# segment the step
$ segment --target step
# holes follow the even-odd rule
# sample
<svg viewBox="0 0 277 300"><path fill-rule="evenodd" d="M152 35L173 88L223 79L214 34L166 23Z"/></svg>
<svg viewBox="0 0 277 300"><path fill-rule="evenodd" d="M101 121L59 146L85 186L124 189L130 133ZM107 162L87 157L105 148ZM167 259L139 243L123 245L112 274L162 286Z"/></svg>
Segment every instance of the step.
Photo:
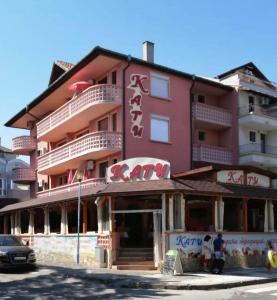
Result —
<svg viewBox="0 0 277 300"><path fill-rule="evenodd" d="M140 252L128 253L120 252L119 251L118 256L129 257L153 257L153 253L138 253Z"/></svg>
<svg viewBox="0 0 277 300"><path fill-rule="evenodd" d="M121 249L120 247L120 250L128 252L137 251L149 251L153 252L153 248L133 248L125 247L127 248L122 247Z"/></svg>
<svg viewBox="0 0 277 300"><path fill-rule="evenodd" d="M119 260L119 259L112 264L114 265L137 265L152 266L154 265L153 260L137 261Z"/></svg>
<svg viewBox="0 0 277 300"><path fill-rule="evenodd" d="M155 264L151 265L138 265L135 264L131 265L117 265L116 268L118 270L157 270L157 268L153 265Z"/></svg>
<svg viewBox="0 0 277 300"><path fill-rule="evenodd" d="M153 258L155 257L151 256L146 257L136 256L132 256L128 257L124 256L119 256L118 255L117 260L124 261L131 261L129 260L134 261L153 261Z"/></svg>

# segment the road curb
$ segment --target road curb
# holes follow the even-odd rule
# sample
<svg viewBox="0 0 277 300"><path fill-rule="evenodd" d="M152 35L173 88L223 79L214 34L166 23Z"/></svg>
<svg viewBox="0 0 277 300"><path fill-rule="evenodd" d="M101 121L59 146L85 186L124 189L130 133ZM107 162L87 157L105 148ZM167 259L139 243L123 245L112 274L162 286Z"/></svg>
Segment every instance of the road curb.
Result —
<svg viewBox="0 0 277 300"><path fill-rule="evenodd" d="M154 289L177 290L217 290L229 288L233 288L237 287L268 283L277 282L277 278L271 278L257 279L245 281L232 282L228 283L208 284L207 285L203 284L169 284L160 282L160 283L141 282L137 281L122 279L108 279L100 278L78 274L70 274L70 276L81 279L95 281L107 285L114 287L127 288L140 289L138 288L147 289Z"/></svg>

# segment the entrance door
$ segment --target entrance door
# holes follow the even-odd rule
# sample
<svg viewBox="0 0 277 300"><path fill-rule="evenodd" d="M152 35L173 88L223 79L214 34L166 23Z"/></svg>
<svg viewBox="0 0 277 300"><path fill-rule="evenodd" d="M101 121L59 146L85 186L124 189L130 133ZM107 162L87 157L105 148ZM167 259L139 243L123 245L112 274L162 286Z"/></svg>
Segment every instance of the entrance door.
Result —
<svg viewBox="0 0 277 300"><path fill-rule="evenodd" d="M261 145L261 153L265 153L266 151L266 134L261 133L260 135Z"/></svg>
<svg viewBox="0 0 277 300"><path fill-rule="evenodd" d="M162 260L162 213L160 212L153 212L153 216L154 234L154 255L155 267L158 267L158 263Z"/></svg>

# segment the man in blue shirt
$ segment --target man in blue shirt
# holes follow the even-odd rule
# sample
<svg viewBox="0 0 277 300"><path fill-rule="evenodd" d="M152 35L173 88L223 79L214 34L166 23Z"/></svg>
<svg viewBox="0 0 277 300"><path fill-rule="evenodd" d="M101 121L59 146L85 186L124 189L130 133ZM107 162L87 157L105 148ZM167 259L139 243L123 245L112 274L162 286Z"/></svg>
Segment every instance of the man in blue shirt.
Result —
<svg viewBox="0 0 277 300"><path fill-rule="evenodd" d="M212 268L212 272L218 274L222 273L225 261L224 252L224 240L222 239L222 235L223 234L219 233L213 243L214 249L214 256L215 258L213 262Z"/></svg>

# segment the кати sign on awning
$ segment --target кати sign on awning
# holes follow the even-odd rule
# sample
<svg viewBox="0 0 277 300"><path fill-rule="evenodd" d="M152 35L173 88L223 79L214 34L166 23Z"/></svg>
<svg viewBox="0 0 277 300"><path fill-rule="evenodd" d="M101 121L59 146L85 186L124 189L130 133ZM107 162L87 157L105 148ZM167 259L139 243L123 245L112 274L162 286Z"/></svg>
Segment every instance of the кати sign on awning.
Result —
<svg viewBox="0 0 277 300"><path fill-rule="evenodd" d="M170 163L167 161L159 159L146 157L139 157L137 158L133 158L122 161L115 164L111 166L107 169L106 178L106 182L117 182L140 181L152 180L165 179L170 179Z"/></svg>

